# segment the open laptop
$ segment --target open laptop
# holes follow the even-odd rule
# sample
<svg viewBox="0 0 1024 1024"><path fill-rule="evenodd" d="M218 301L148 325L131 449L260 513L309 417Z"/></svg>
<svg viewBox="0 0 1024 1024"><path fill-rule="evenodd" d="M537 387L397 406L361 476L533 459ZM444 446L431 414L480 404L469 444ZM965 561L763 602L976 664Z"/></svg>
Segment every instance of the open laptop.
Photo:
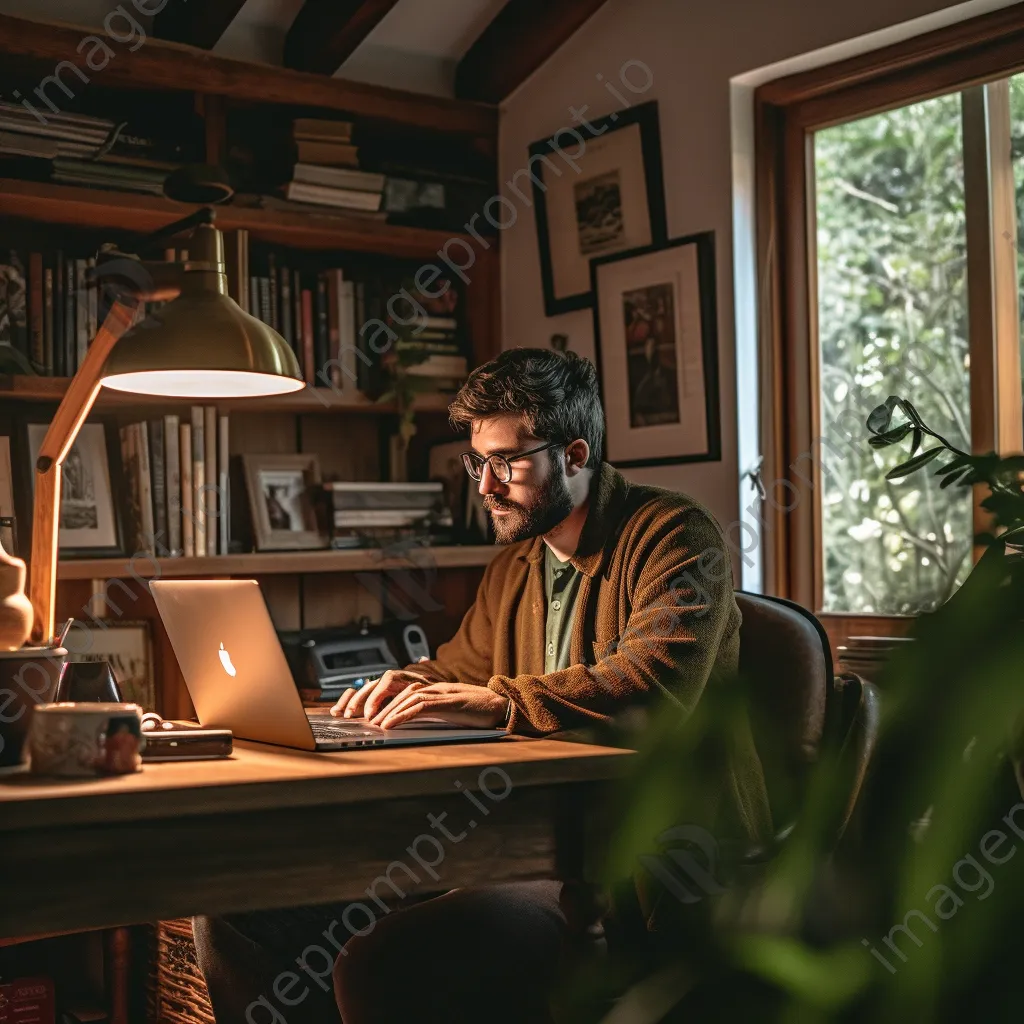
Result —
<svg viewBox="0 0 1024 1024"><path fill-rule="evenodd" d="M228 728L239 738L307 750L332 751L375 746L402 746L488 740L507 736L506 730L461 728L421 720L387 731L358 720L335 719L325 710L304 708L257 581L253 580L156 580L149 585L202 726L212 728Z"/></svg>

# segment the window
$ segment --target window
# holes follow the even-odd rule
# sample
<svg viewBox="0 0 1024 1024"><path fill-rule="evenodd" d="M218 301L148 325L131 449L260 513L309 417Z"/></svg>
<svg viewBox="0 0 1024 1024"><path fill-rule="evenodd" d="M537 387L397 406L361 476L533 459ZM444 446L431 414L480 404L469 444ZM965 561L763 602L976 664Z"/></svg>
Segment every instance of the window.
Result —
<svg viewBox="0 0 1024 1024"><path fill-rule="evenodd" d="M1024 217L1024 12L1010 8L870 54L763 86L757 93L758 243L761 272L763 435L768 498L761 511L768 540L766 590L793 598L827 617L910 616L936 608L962 583L974 562L973 536L987 525L969 490L941 489L928 471L894 482L885 473L905 457L905 451L871 449L864 420L890 394L911 398L927 423L964 451L1024 450L1021 365ZM892 631L876 618L877 631Z"/></svg>
<svg viewBox="0 0 1024 1024"><path fill-rule="evenodd" d="M821 130L813 135L817 286L818 382L822 435L835 437L845 424L864 423L869 412L890 393L910 397L926 422L963 451L971 449L966 230L962 120L960 95L946 95ZM904 481L887 481L884 474L907 457L899 448L876 451L849 438L839 447L822 446L821 503L822 612L912 614L933 609L947 599L969 571L972 529L971 493L962 489L941 490L933 475L917 474Z"/></svg>

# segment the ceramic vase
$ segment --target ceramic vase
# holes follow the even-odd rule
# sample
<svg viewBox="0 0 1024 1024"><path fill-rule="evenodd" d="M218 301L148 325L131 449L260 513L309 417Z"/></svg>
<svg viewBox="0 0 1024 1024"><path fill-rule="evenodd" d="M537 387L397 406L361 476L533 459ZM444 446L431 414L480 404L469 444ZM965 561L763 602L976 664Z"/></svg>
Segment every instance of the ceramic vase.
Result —
<svg viewBox="0 0 1024 1024"><path fill-rule="evenodd" d="M0 545L0 651L15 651L22 647L31 632L33 617L32 605L25 593L26 565L24 561L10 555Z"/></svg>

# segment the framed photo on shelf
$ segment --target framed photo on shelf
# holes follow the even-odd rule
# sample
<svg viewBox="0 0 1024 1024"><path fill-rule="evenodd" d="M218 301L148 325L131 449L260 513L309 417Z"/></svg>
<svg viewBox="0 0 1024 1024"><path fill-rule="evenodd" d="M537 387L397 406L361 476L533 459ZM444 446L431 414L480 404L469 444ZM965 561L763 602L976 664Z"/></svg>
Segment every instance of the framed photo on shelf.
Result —
<svg viewBox="0 0 1024 1024"><path fill-rule="evenodd" d="M591 306L592 300L589 260L666 241L667 234L657 102L651 101L588 123L577 131L586 148L573 139L570 151L563 132L528 147L546 315L551 316Z"/></svg>
<svg viewBox="0 0 1024 1024"><path fill-rule="evenodd" d="M607 425L606 460L617 466L631 467L717 460L721 459L714 235L707 232L594 260L591 266L594 306L595 353Z"/></svg>
<svg viewBox="0 0 1024 1024"><path fill-rule="evenodd" d="M484 507L475 482L467 475L461 455L472 446L467 438L454 441L444 441L432 445L429 451L429 476L431 480L440 481L444 486L446 504L452 514L454 532L460 543L492 543L494 539L493 528L489 516Z"/></svg>
<svg viewBox="0 0 1024 1024"><path fill-rule="evenodd" d="M156 699L151 628L149 621L100 620L89 623L76 620L72 625L66 641L70 661L84 662L105 660L110 662L113 672L125 701L141 705L145 711L156 711Z"/></svg>
<svg viewBox="0 0 1024 1024"><path fill-rule="evenodd" d="M63 464L61 482L61 499L58 538L59 557L117 557L125 554L121 505L115 496L123 493L120 470L121 462L116 427L102 422L85 422ZM36 476L34 467L48 427L48 422L33 421L25 424L20 458L24 497L18 514L19 542L28 551Z"/></svg>
<svg viewBox="0 0 1024 1024"><path fill-rule="evenodd" d="M256 551L321 549L328 547L328 539L318 524L312 490L321 482L318 457L313 454L248 454L243 456L243 466L252 520Z"/></svg>

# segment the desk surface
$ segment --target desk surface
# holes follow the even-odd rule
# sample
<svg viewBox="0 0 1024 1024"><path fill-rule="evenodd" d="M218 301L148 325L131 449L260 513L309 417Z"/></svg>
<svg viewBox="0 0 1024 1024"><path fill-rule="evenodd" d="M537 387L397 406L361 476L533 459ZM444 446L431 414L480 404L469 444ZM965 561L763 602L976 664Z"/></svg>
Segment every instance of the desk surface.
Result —
<svg viewBox="0 0 1024 1024"><path fill-rule="evenodd" d="M396 865L410 865L421 882L438 890L472 884L540 877L578 877L584 868L586 822L603 803L606 782L623 774L632 759L629 751L551 740L508 738L484 743L317 753L237 742L233 758L215 761L147 764L138 774L102 779L51 781L25 775L0 778L0 875L25 883L8 885L0 904L0 937L164 919L197 913L218 913L365 897L377 885L389 886ZM420 869L424 849L438 869ZM447 821L453 836L437 831L437 821Z"/></svg>
<svg viewBox="0 0 1024 1024"><path fill-rule="evenodd" d="M0 833L28 828L147 820L180 815L267 809L286 803L292 807L412 798L451 793L456 785L476 790L479 774L492 765L508 773L516 787L608 780L623 774L631 751L562 741L510 737L494 741L327 753L302 751L236 740L231 758L205 761L148 763L134 775L84 779L45 779L22 773L0 778Z"/></svg>

